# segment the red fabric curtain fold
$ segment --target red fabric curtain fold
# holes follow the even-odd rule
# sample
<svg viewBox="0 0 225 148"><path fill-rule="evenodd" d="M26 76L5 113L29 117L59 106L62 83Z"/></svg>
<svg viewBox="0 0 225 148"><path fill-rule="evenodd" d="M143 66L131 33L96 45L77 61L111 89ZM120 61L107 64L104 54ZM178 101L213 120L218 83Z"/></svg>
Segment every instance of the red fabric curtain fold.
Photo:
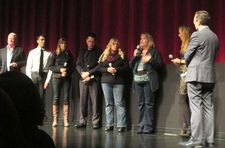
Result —
<svg viewBox="0 0 225 148"><path fill-rule="evenodd" d="M100 48L104 49L107 43L111 37L118 38L122 47L129 57L131 57L135 48L139 42L140 32L148 32L154 37L157 48L160 52L165 63L169 63L168 54L172 54L175 56L179 56L180 43L178 36L178 27L181 25L189 25L194 31L193 20L194 12L197 10L206 10L210 13L212 20L210 27L218 35L220 42L220 47L217 58L217 62L225 62L225 51L224 53L225 43L225 5L223 0L216 0L212 1L208 0L187 0L183 1L179 0L168 1L164 0L82 0L0 0L0 46L2 47L6 46L7 37L8 33L13 32L17 33L18 37L18 45L22 46L25 50L27 54L31 49L36 47L36 36L40 34L45 34L47 41L47 48L52 51L55 50L57 41L61 36L65 37L67 39L69 48L76 58L79 48L85 44L85 35L89 32L95 32L97 35L97 43Z"/></svg>

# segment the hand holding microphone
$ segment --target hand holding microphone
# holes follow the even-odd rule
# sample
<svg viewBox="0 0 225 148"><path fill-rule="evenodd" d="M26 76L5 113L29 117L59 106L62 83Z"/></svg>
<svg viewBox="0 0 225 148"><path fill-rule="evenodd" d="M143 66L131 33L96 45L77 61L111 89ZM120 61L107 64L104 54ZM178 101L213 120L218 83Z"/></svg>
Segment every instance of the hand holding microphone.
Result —
<svg viewBox="0 0 225 148"><path fill-rule="evenodd" d="M86 82L92 80L90 79L94 79L94 75L89 76L91 77L85 77L87 78L83 79L83 82Z"/></svg>
<svg viewBox="0 0 225 148"><path fill-rule="evenodd" d="M134 52L134 56L141 56L142 52L143 49L139 46L141 45L137 45L136 50Z"/></svg>
<svg viewBox="0 0 225 148"><path fill-rule="evenodd" d="M172 63L177 64L181 64L182 62L182 60L178 58L174 58L172 54L169 54L169 59L170 59Z"/></svg>
<svg viewBox="0 0 225 148"><path fill-rule="evenodd" d="M109 63L109 69L108 67L107 71L110 72L114 77L116 70L113 66L112 68L112 63Z"/></svg>

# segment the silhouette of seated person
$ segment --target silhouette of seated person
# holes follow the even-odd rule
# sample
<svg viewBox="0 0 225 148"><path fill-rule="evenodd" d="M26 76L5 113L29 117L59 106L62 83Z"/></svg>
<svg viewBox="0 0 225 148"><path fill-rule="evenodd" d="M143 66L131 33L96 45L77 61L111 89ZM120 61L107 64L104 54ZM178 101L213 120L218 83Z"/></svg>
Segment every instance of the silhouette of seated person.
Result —
<svg viewBox="0 0 225 148"><path fill-rule="evenodd" d="M24 136L28 144L28 147L37 148L45 148L43 147L53 148L55 147L54 143L50 136L45 132L42 130L38 129L38 125L42 125L43 124L44 112L45 114L44 109L42 106L40 97L31 79L24 74L20 72L7 72L0 75L0 88L2 88L9 96L14 104L19 116ZM16 126L18 125L13 125Z"/></svg>
<svg viewBox="0 0 225 148"><path fill-rule="evenodd" d="M25 140L23 136L22 129L20 123L19 117L15 107L12 101L6 93L1 89L0 90L0 131L0 148L9 148L13 147L18 148L23 148L27 146Z"/></svg>

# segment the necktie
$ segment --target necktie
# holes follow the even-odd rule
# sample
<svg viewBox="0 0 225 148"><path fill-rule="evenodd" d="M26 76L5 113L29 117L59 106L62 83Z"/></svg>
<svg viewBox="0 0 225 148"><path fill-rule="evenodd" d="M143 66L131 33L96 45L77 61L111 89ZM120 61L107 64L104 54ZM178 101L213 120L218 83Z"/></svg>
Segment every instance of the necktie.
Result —
<svg viewBox="0 0 225 148"><path fill-rule="evenodd" d="M44 50L43 49L39 50L41 51L40 58L39 72L40 73L44 72L43 71L43 62Z"/></svg>

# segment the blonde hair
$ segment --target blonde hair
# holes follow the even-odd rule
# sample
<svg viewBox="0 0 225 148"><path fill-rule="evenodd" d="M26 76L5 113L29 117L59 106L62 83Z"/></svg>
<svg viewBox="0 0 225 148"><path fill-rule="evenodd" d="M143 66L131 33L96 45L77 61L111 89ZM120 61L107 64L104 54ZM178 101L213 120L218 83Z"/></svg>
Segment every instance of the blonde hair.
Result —
<svg viewBox="0 0 225 148"><path fill-rule="evenodd" d="M57 43L56 52L56 53L58 56L61 52L60 44L65 43L66 43L66 40L64 38L60 38Z"/></svg>
<svg viewBox="0 0 225 148"><path fill-rule="evenodd" d="M101 62L105 61L110 54L111 52L111 46L115 43L117 43L119 46L120 44L118 40L118 39L115 38L111 38L104 51L101 55L98 62L100 63ZM124 58L124 54L121 48L118 48L118 54L123 60Z"/></svg>
<svg viewBox="0 0 225 148"><path fill-rule="evenodd" d="M180 26L179 29L179 31L181 31L184 37L184 40L181 40L182 44L181 42L181 47L180 51L183 55L185 53L188 46L188 45L190 38L190 33L191 31L190 27L184 26Z"/></svg>

